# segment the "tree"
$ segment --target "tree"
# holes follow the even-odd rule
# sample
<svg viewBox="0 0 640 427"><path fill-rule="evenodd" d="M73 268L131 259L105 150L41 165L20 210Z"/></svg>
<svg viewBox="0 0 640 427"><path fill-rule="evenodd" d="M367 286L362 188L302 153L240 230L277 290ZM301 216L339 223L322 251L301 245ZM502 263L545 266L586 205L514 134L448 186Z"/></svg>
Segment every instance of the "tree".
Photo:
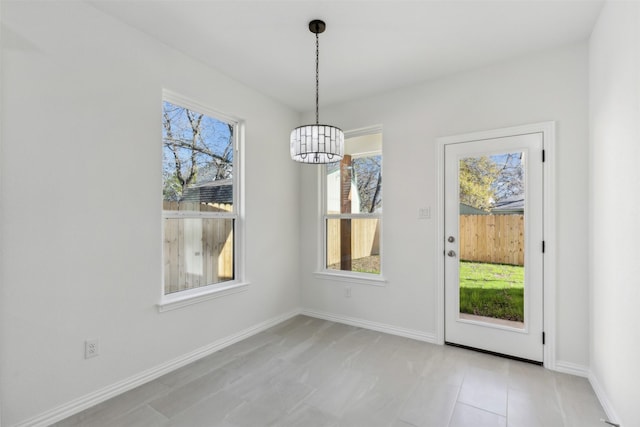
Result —
<svg viewBox="0 0 640 427"><path fill-rule="evenodd" d="M382 206L382 193L381 156L372 156L360 157L353 159L352 164L357 180L357 187L360 199L360 212L372 213Z"/></svg>
<svg viewBox="0 0 640 427"><path fill-rule="evenodd" d="M168 102L163 102L163 178L164 184L163 191L165 200L180 200L187 187L196 184L228 178L232 177L233 153L233 125Z"/></svg>
<svg viewBox="0 0 640 427"><path fill-rule="evenodd" d="M500 170L493 160L486 156L479 157L470 157L460 160L459 171L459 193L460 203L468 205L481 210L489 211L493 205L495 198L495 189L493 184L499 174Z"/></svg>
<svg viewBox="0 0 640 427"><path fill-rule="evenodd" d="M523 194L524 190L524 171L521 152L516 152L490 156L471 157L460 160L459 178L460 192L460 202L478 209L488 211L498 202L507 198Z"/></svg>
<svg viewBox="0 0 640 427"><path fill-rule="evenodd" d="M495 198L496 202L502 200L515 196L524 194L524 183L523 152L516 152L492 157L499 168L498 176L494 184Z"/></svg>

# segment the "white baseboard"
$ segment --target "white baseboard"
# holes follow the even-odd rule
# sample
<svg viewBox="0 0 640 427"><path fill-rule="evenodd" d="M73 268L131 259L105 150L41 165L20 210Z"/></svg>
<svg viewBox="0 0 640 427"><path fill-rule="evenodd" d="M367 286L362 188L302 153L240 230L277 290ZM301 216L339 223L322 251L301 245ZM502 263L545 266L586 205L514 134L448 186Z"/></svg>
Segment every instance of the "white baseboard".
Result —
<svg viewBox="0 0 640 427"><path fill-rule="evenodd" d="M598 379L589 367L568 362L558 361L555 366L555 371L582 377L587 378L593 389L609 421L620 424L622 424L611 402L600 383Z"/></svg>
<svg viewBox="0 0 640 427"><path fill-rule="evenodd" d="M426 333L421 331L398 327L391 325L345 316L338 314L308 309L301 309L300 314L322 319L373 330L381 332L413 339L430 343L437 344L437 340L435 334Z"/></svg>
<svg viewBox="0 0 640 427"><path fill-rule="evenodd" d="M564 361L556 361L555 365L553 368L555 371L568 374L585 378L589 377L590 370L588 366L573 363Z"/></svg>
<svg viewBox="0 0 640 427"><path fill-rule="evenodd" d="M600 403L604 410L607 417L608 421L623 425L608 397L595 374L591 371L588 376L588 379Z"/></svg>
<svg viewBox="0 0 640 427"><path fill-rule="evenodd" d="M265 330L299 314L300 310L297 309L265 321L227 337L218 340L212 343L145 371L101 389L76 399L31 418L17 424L13 427L45 427L71 416L102 402L142 385L159 377L240 341Z"/></svg>

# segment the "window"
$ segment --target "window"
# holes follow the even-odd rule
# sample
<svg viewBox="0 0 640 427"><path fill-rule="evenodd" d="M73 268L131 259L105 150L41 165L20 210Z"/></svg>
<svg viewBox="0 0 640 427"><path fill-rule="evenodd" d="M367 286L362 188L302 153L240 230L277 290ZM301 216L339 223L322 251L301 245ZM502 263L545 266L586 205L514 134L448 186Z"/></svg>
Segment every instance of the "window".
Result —
<svg viewBox="0 0 640 427"><path fill-rule="evenodd" d="M341 162L329 164L325 167L324 190L324 270L329 272L372 277L381 273L381 233L382 207L382 134L378 132L345 138L345 155Z"/></svg>
<svg viewBox="0 0 640 427"><path fill-rule="evenodd" d="M205 288L213 290L235 283L237 274L238 194L238 162L237 143L238 123L183 99L176 101L165 93L163 104L162 136L163 152L162 166L164 295L186 293L190 290Z"/></svg>

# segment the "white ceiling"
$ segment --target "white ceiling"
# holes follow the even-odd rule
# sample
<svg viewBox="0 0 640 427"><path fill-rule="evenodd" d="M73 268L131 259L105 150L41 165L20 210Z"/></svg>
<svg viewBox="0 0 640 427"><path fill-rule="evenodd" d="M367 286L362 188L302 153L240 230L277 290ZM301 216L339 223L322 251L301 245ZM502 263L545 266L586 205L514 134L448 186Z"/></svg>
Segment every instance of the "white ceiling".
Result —
<svg viewBox="0 0 640 427"><path fill-rule="evenodd" d="M583 40L588 37L602 5L602 0L546 0L460 1L456 0L406 1L399 0L375 1L292 1L228 1L212 0L186 1L128 0L124 1L90 0L93 5L128 24L299 111L313 110L315 101L315 37L308 29L308 21L317 18L325 20L328 28L320 37L320 105L327 105L382 92L529 53Z"/></svg>

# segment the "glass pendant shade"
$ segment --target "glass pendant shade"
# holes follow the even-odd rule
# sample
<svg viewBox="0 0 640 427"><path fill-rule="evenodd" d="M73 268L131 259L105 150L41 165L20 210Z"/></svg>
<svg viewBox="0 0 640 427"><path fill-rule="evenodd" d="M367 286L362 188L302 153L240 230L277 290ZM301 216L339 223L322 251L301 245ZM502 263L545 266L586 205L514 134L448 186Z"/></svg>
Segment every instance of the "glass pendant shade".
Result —
<svg viewBox="0 0 640 427"><path fill-rule="evenodd" d="M342 130L336 127L329 125L314 124L310 125L305 125L295 128L291 133L290 143L291 151L291 158L296 161L303 163L320 164L330 163L339 161L343 158L344 150L344 135Z"/></svg>
<svg viewBox="0 0 640 427"><path fill-rule="evenodd" d="M326 27L325 22L318 20L314 20L309 23L309 30L316 35L316 101L315 105L316 109L316 123L295 128L291 133L290 140L290 150L291 158L298 162L312 164L326 164L340 161L343 157L344 153L344 135L341 129L334 126L319 124L319 41L318 34L324 32Z"/></svg>

